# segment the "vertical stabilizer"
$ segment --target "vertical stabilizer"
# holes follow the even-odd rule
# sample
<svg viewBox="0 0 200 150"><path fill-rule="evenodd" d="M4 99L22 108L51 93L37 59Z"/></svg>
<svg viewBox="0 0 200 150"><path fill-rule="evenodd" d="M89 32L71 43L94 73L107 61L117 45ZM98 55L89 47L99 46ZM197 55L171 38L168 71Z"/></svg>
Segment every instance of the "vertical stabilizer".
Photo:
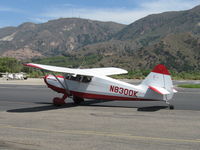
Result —
<svg viewBox="0 0 200 150"><path fill-rule="evenodd" d="M143 86L147 86L149 89L150 90L156 93L156 94L160 94L163 100L170 100L173 96L174 92L173 89L173 85L170 74L166 67L164 65L160 64L156 66L155 67L151 72L145 79L142 83Z"/></svg>

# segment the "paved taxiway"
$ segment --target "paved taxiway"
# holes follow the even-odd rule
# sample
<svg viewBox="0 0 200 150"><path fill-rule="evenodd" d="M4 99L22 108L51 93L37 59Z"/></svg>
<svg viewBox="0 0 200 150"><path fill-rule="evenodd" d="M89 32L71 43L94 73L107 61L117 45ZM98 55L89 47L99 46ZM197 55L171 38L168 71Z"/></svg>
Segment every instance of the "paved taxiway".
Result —
<svg viewBox="0 0 200 150"><path fill-rule="evenodd" d="M51 101L54 96L61 96L53 92L44 85L28 85L6 84L0 84L0 149L13 149L17 150L32 149L46 149L53 150L58 149L83 150L87 149L96 150L101 149L137 150L142 149L147 150L163 149L161 150L175 149L186 150L190 149L199 150L200 144L200 89L178 89L179 93L174 98L172 102L175 106L175 110L170 110L166 109L165 104L161 102L123 102L117 101L113 102L95 101L86 101L86 104L79 106L74 106L71 100L64 106L59 108L52 106Z"/></svg>
<svg viewBox="0 0 200 150"><path fill-rule="evenodd" d="M15 111L11 109L19 109L23 107L28 108L31 106L36 106L39 108L45 106L43 105L47 106L51 105L51 104L53 97L60 96L60 97L63 95L57 93L46 87L46 85L29 85L7 84L0 84L0 111L4 111L8 110L13 111ZM200 89L190 89L178 88L178 93L176 94L171 102L175 107L175 109L180 110L200 110ZM165 106L168 106L163 102L142 102L120 101L104 101L94 100L92 101L88 101L82 106L94 106L117 107L138 108L138 110L142 110L153 111L159 109L165 108ZM186 82L176 81L175 84L181 84ZM68 103L72 103L72 99L68 99ZM134 81L134 83L138 83L138 81ZM200 81L196 81L194 82L198 82Z"/></svg>

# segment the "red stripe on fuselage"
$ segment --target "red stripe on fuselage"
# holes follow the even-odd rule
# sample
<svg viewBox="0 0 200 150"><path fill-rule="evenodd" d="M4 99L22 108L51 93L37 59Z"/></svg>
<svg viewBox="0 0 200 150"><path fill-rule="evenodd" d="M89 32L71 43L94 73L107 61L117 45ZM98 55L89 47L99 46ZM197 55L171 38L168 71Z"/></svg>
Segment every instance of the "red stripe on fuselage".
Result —
<svg viewBox="0 0 200 150"><path fill-rule="evenodd" d="M92 99L96 99L109 100L117 100L122 101L120 100L129 101L156 101L158 100L146 99L141 98L125 97L118 96L106 95L97 94L87 93L73 91L69 91L74 95L82 98Z"/></svg>

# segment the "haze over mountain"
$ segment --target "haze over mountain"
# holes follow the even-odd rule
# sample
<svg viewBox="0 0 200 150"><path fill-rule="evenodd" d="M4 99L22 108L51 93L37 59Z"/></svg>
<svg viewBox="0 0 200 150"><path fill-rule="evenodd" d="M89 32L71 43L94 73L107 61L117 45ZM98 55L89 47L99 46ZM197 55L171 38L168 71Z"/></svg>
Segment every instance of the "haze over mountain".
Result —
<svg viewBox="0 0 200 150"><path fill-rule="evenodd" d="M178 71L199 70L200 68L200 5L190 10L173 12L168 12L150 15L126 26L112 22L102 22L76 18L70 18L54 20L41 24L25 23L17 27L9 27L0 29L0 56L6 56L15 57L19 59L26 59L51 56L63 55L76 57L77 60L87 56L95 57L95 61L89 65L90 67L103 66L115 66L122 67L127 69L152 68L155 64L162 63L166 65L170 68Z"/></svg>

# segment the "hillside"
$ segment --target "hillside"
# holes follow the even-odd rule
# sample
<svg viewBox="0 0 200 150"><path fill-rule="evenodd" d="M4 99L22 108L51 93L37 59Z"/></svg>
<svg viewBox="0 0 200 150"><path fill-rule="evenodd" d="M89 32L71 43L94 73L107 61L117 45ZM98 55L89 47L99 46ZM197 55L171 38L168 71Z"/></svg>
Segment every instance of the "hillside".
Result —
<svg viewBox="0 0 200 150"><path fill-rule="evenodd" d="M69 52L80 47L93 43L104 41L110 39L113 35L124 27L124 25L111 22L102 22L76 18L66 18L64 19L53 20L43 24L25 23L17 27L8 27L0 29L0 55L5 56L9 56L14 57L20 59L28 59L36 57L48 56L52 56L59 55L66 52Z"/></svg>
<svg viewBox="0 0 200 150"><path fill-rule="evenodd" d="M139 20L127 26L122 30L117 33L114 38L120 40L136 40L142 44L144 47L153 41L159 40L169 34L173 33L192 32L190 33L200 35L200 6L198 6L190 10L173 12L166 12L159 14L150 15Z"/></svg>
<svg viewBox="0 0 200 150"><path fill-rule="evenodd" d="M125 68L129 70L142 69L147 69L152 68L155 64L162 63L169 67L171 69L177 71L187 71L194 70L198 71L200 68L200 19L200 5L190 10L177 12L167 12L159 14L151 15L141 19L127 26L116 34L111 41L86 46L80 50L76 51L77 54L88 55L99 54L102 59L95 64L98 65L102 64L107 65L117 66Z"/></svg>

